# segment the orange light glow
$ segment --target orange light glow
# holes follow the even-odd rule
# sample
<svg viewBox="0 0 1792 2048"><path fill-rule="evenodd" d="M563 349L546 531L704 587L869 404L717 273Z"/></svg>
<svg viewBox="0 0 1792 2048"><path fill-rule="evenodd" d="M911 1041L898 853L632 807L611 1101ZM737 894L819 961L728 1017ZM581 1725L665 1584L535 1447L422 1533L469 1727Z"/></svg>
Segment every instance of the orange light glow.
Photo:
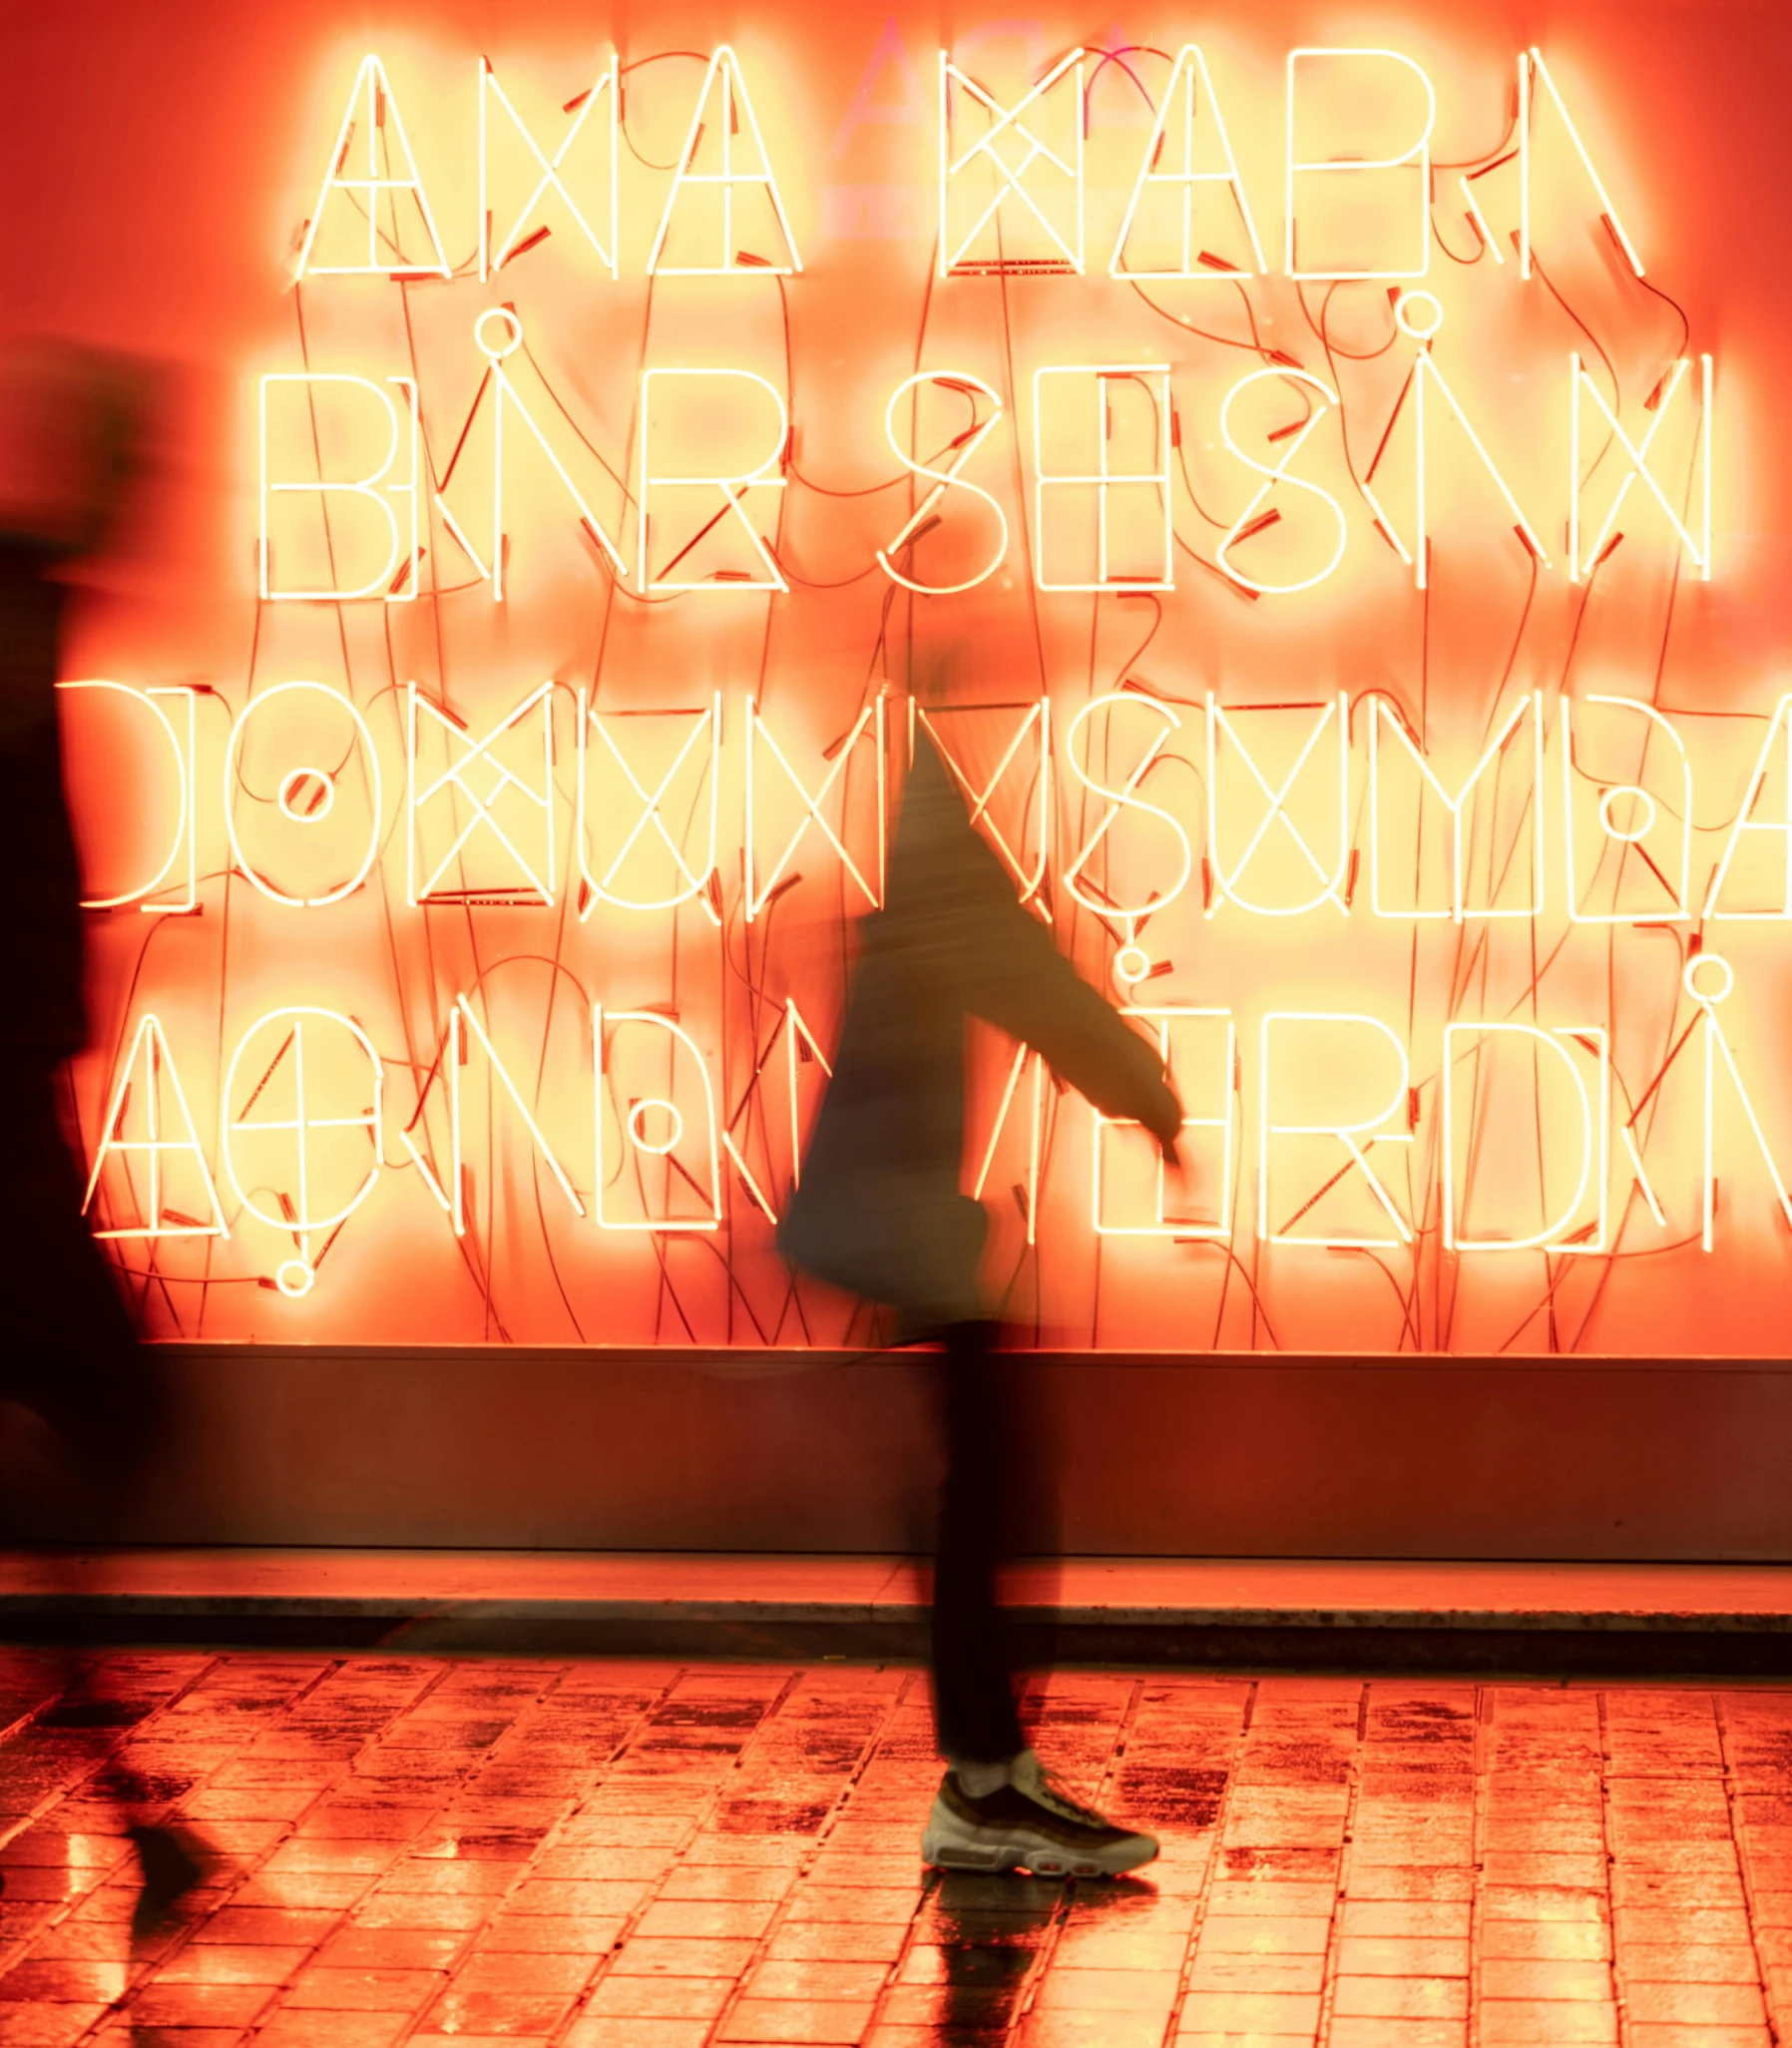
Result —
<svg viewBox="0 0 1792 2048"><path fill-rule="evenodd" d="M1792 697L1782 650L1781 282L1700 122L1708 25L1619 41L1572 9L1536 50L1482 0L1406 23L1288 8L1130 41L1057 5L1022 20L795 12L604 39L563 0L507 16L488 55L449 22L345 44L324 0L295 0L228 134L268 156L193 185L191 292L169 293L166 238L65 287L99 335L127 322L218 365L216 444L191 436L148 563L72 609L62 732L86 882L94 1048L71 1068L89 1206L155 1335L376 1343L860 1344L864 1315L781 1261L775 1238L826 1090L917 750L931 746L1027 919L1155 1046L1184 1102L1178 1173L1144 1132L1087 1110L1037 1055L978 1026L968 1038L964 1185L988 1210L988 1295L1038 1343L1058 1347L1776 1352L1792 1255L1792 1066L1781 1045L1792 921ZM175 167L215 128L192 80L155 58ZM121 140L112 243L138 232Z"/></svg>

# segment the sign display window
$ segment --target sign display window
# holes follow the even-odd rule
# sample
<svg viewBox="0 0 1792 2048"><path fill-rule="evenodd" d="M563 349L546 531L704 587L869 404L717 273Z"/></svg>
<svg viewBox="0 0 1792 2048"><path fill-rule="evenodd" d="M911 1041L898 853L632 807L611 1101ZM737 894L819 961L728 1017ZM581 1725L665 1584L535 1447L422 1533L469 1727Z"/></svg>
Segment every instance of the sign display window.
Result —
<svg viewBox="0 0 1792 2048"><path fill-rule="evenodd" d="M764 12L718 40L549 7L491 49L411 19L387 36L316 5L217 49L257 111L226 143L259 153L212 229L197 333L225 391L191 457L206 486L145 587L82 630L61 699L94 952L96 1045L74 1068L90 1210L150 1335L288 1340L829 1346L877 1339L870 1312L793 1275L774 1239L829 1072L861 917L875 913L913 750L934 746L1023 903L1163 1052L1186 1107L1180 1174L995 1031L974 1034L965 1185L990 1211L989 1287L1022 1339L1059 1348L1680 1352L1775 1350L1792 1254L1792 1058L1778 1040L1792 969L1792 708L1769 558L1781 361L1747 234L1707 158L1717 118L1662 54L1565 18L1559 43L1511 47L1491 10L1333 20L1320 47L1274 8L1207 38L1192 17L1079 41L1064 22ZM172 274L122 284L162 306Z"/></svg>

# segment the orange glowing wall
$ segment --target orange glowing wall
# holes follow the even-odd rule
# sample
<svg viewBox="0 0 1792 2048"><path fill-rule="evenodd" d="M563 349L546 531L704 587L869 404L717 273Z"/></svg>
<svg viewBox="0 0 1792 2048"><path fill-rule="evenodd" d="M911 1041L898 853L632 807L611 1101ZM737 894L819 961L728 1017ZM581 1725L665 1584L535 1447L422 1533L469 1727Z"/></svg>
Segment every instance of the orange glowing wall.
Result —
<svg viewBox="0 0 1792 2048"><path fill-rule="evenodd" d="M989 1284L1023 1331L1060 1347L1770 1353L1792 1260L1792 1057L1780 1036L1792 966L1792 728L1782 707L1789 297L1778 182L1787 22L1767 6L1268 6L1226 22L1165 10L1005 18L888 10L299 5L276 9L40 11L13 28L4 248L9 324L115 342L176 360L146 516L80 608L68 682L64 726L93 898L93 1049L73 1077L102 1226L153 1334L376 1342L840 1343L872 1334L850 1305L791 1279L771 1238L837 1034L854 918L878 900L882 845L922 724L948 754L1023 895L1084 967L1161 1034L1190 1117L1182 1182L995 1037L975 1043L969 1176L994 1214Z"/></svg>

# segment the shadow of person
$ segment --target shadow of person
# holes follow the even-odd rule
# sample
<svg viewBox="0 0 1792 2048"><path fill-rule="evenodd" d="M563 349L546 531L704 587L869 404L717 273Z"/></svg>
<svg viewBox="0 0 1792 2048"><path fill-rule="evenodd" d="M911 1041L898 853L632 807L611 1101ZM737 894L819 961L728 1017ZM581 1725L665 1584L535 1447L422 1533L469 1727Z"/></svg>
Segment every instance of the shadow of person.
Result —
<svg viewBox="0 0 1792 2048"><path fill-rule="evenodd" d="M901 1968L898 1990L902 2019L927 2029L924 2038L942 2048L977 2048L1008 2033L1016 2024L1056 1931L1075 1913L1080 1922L1148 1907L1158 1896L1150 1881L1133 1877L1086 1881L944 1872L936 1874L918 1917L916 1935Z"/></svg>

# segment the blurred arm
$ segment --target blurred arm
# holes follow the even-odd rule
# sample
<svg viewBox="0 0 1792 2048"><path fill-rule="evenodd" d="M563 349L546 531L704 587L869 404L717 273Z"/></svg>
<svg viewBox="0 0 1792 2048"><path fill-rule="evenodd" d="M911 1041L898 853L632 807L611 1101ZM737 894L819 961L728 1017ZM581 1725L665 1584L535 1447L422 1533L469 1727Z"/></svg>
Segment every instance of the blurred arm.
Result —
<svg viewBox="0 0 1792 2048"><path fill-rule="evenodd" d="M1166 1146L1173 1144L1181 1128L1181 1104L1165 1077L1160 1053L1055 948L1047 928L1015 901L987 848L983 849L1007 902L1000 943L973 962L970 1003L976 1013L1039 1052L1055 1071L1107 1116L1136 1120Z"/></svg>
<svg viewBox="0 0 1792 2048"><path fill-rule="evenodd" d="M953 969L968 1009L1038 1051L1055 1071L1109 1117L1135 1119L1167 1147L1173 1144L1181 1126L1181 1105L1165 1077L1159 1052L1056 949L1048 928L1019 903L996 855L972 827L936 754L925 744L918 749L907 804L917 804L916 867L908 881L931 907L930 923L953 956Z"/></svg>

